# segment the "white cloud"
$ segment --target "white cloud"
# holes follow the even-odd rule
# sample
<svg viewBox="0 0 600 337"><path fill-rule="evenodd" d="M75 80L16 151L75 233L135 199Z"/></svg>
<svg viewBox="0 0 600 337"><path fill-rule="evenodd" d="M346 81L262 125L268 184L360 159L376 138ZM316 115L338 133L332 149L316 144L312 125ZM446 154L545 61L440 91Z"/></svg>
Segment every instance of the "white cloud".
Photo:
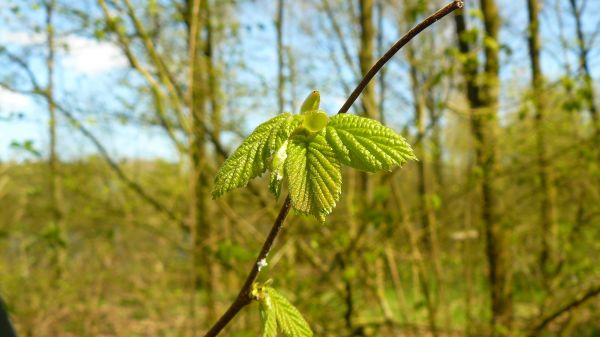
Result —
<svg viewBox="0 0 600 337"><path fill-rule="evenodd" d="M9 113L22 111L30 107L32 102L30 97L22 94L7 90L7 89L0 87L0 113Z"/></svg>
<svg viewBox="0 0 600 337"><path fill-rule="evenodd" d="M63 65L69 70L86 75L94 75L116 69L120 69L126 67L128 63L125 57L117 46L107 41L99 41L84 37L74 35L70 35L60 39L57 43L61 47L66 46L66 48L61 48L60 54L63 58ZM20 31L10 31L8 32L0 30L0 43L6 45L11 45L21 47L27 47L45 43L46 34Z"/></svg>
<svg viewBox="0 0 600 337"><path fill-rule="evenodd" d="M118 47L109 42L101 41L75 36L70 36L60 42L64 43L68 46L63 63L65 67L82 74L93 75L116 69L120 69L126 67L128 63L127 60Z"/></svg>
<svg viewBox="0 0 600 337"><path fill-rule="evenodd" d="M19 31L0 31L0 43L5 44L20 46L28 46L40 44L45 42L46 38L44 34L40 33L27 32Z"/></svg>

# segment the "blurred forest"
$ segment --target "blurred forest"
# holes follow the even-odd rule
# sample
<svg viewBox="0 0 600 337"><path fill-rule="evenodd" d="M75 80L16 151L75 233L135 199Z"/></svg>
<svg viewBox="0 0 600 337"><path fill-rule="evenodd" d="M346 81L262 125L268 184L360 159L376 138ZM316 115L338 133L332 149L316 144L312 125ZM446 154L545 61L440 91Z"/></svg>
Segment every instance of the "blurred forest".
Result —
<svg viewBox="0 0 600 337"><path fill-rule="evenodd" d="M297 113L302 100L313 88L321 91L323 109L333 115L371 65L408 29L446 3L438 0L3 0L0 4L0 291L19 336L202 336L231 303L253 263L282 202L269 195L264 177L215 201L210 196L214 175L224 160L256 125L284 111ZM420 160L388 173L367 175L345 170L342 200L323 226L312 218L291 213L258 280L270 280L297 306L318 336L600 336L600 2L593 0L467 0L464 9L454 12L415 38L376 77L349 112L380 120L406 137ZM262 329L255 304L247 308L221 334L225 336L259 336Z"/></svg>

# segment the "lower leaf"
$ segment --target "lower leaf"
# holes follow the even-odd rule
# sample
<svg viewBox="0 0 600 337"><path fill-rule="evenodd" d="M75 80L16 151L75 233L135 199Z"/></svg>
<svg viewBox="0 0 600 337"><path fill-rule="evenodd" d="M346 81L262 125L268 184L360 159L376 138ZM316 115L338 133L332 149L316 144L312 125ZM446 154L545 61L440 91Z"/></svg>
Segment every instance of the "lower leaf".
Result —
<svg viewBox="0 0 600 337"><path fill-rule="evenodd" d="M304 214L310 214L316 217L322 222L325 216L331 212L340 196L342 180L340 164L333 151L322 134L318 133L313 135L293 135L289 140L285 169L289 182L288 184L293 208Z"/></svg>

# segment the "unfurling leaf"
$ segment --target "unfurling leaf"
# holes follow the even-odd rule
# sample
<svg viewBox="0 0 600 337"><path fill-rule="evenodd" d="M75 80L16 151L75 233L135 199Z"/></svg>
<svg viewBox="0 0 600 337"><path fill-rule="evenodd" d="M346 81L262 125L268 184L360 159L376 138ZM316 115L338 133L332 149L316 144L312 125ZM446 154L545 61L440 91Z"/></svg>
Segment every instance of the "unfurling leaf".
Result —
<svg viewBox="0 0 600 337"><path fill-rule="evenodd" d="M315 90L314 89L307 97L301 106L300 111L301 114L311 111L317 110L319 109L320 101L320 95L319 91Z"/></svg>
<svg viewBox="0 0 600 337"><path fill-rule="evenodd" d="M395 166L400 166L409 160L416 159L410 146L403 138L391 129L372 119L346 114L340 114L330 118L325 132L327 141L342 164L361 170L369 172L375 172L383 170L390 170Z"/></svg>
<svg viewBox="0 0 600 337"><path fill-rule="evenodd" d="M293 208L300 212L316 216L319 220L324 221L324 216L331 212L340 196L342 179L340 165L333 151L321 133L310 135L295 135L290 138L288 146L288 153L285 168Z"/></svg>
<svg viewBox="0 0 600 337"><path fill-rule="evenodd" d="M301 123L301 116L294 116L289 113L285 113L279 115L260 125L249 135L229 158L226 160L216 176L212 194L214 198L218 197L234 188L246 186L250 180L264 173L268 166L268 160L273 151L277 150L288 137L293 130Z"/></svg>

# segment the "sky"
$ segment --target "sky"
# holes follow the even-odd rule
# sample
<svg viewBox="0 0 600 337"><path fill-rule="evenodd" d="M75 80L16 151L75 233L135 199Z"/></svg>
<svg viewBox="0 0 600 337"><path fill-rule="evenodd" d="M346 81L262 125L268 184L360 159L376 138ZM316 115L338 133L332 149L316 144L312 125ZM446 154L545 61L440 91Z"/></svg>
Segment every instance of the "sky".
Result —
<svg viewBox="0 0 600 337"><path fill-rule="evenodd" d="M58 42L62 47L57 56L56 89L59 101L73 102L75 109L81 112L81 122L99 138L114 158L159 158L177 160L177 150L160 129L115 122L114 114L122 108L119 99L132 100L132 93L121 87L115 85L128 70L127 60L118 47L110 41L99 41L91 37L64 33L72 28L72 24L58 18L57 29L62 36ZM240 27L244 27L238 56L244 59L250 72L224 81L224 85L233 86L243 81L249 92L232 103L250 111L242 120L248 131L274 114L268 106L274 106L275 95L256 79L261 77L265 82L275 83L276 67L275 33L272 25L273 7L260 1L243 3L239 10ZM13 145L30 141L44 158L49 140L47 107L43 101L26 95L9 91L0 87L0 161L37 159L33 154ZM311 49L323 51L316 53L313 59L299 63L298 76L308 72L313 81L303 81L296 94L298 102L315 86L336 87L330 64L323 62L325 50L318 37L312 39L302 34L302 20L289 18L285 30L285 39L290 46L307 54ZM17 20L11 15L10 6L17 0L8 0L0 5L0 18L6 23L0 26L0 45L15 51L30 50L35 54L45 39L45 34L29 30L32 22L41 22L43 10L23 7L21 19ZM68 160L96 153L95 147L62 117L59 121L59 142L61 159ZM557 19L552 11L545 11L542 23L543 42L545 47L543 58L544 72L560 76L562 71L560 48L556 49ZM499 0L504 19L503 33L524 37L526 14L523 1ZM525 39L511 39L507 44L513 53L504 58L512 66L503 68L503 77L528 76ZM322 96L325 110L333 114L344 100L344 92L338 91ZM44 66L38 54L31 66L41 83L46 83ZM396 27L386 27L386 41L390 43L397 38ZM93 2L84 1L80 5L97 12ZM265 103L256 103L252 96L266 95ZM588 17L586 30L593 30L596 23ZM452 20L447 19L437 24L454 28ZM235 143L237 138L226 135L226 142ZM409 85L405 77L399 87ZM569 29L569 17L562 18ZM599 64L592 63L594 75ZM598 50L592 50L593 55L598 55ZM254 77L251 73L261 74ZM400 119L397 123L407 122Z"/></svg>

